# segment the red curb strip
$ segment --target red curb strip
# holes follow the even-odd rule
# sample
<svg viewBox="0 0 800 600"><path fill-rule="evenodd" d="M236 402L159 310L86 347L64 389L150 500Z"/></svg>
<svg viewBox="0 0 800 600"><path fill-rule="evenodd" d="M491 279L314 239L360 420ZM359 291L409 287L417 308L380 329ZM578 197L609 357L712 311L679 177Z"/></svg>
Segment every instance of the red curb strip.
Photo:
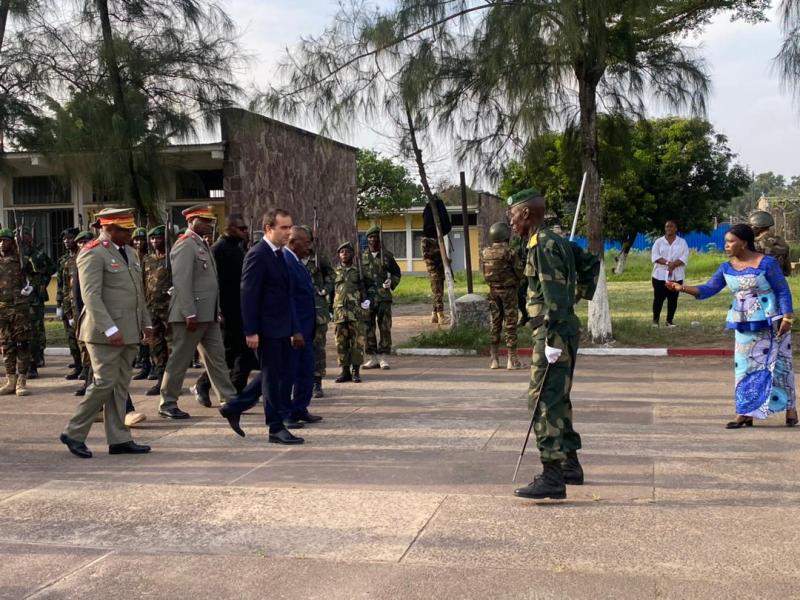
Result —
<svg viewBox="0 0 800 600"><path fill-rule="evenodd" d="M718 348L581 348L578 354L583 354L599 356L658 356L681 357L730 357L734 356L733 350ZM528 357L532 355L532 348L518 348L518 355ZM501 348L499 354L505 356L508 352L506 348Z"/></svg>
<svg viewBox="0 0 800 600"><path fill-rule="evenodd" d="M715 348L669 348L667 351L667 356L684 357L712 356L725 357L733 357L735 352L729 349Z"/></svg>

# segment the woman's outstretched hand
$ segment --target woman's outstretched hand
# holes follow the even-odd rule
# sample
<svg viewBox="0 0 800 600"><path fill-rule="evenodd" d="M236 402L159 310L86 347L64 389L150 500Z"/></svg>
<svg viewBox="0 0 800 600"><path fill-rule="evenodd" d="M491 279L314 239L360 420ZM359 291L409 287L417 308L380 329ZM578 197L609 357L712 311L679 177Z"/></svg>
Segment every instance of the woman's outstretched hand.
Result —
<svg viewBox="0 0 800 600"><path fill-rule="evenodd" d="M665 284L666 288L671 291L675 292L679 292L683 291L683 286L680 284L676 282L672 281L666 281Z"/></svg>

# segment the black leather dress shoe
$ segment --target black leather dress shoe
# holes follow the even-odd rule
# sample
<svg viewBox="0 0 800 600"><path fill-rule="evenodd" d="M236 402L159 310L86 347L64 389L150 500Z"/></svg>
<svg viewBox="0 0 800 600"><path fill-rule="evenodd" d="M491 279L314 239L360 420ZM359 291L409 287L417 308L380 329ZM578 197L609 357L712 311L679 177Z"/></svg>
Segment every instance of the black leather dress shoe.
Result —
<svg viewBox="0 0 800 600"><path fill-rule="evenodd" d="M122 443L109 445L109 454L113 455L120 454L141 454L148 453L152 450L150 446L137 444L133 441Z"/></svg>
<svg viewBox="0 0 800 600"><path fill-rule="evenodd" d="M70 438L63 434L60 435L60 441L67 446L67 447L72 454L81 458L92 458L92 453L84 443Z"/></svg>
<svg viewBox="0 0 800 600"><path fill-rule="evenodd" d="M299 429L304 427L304 423L297 419L292 418L284 419L284 426L288 429Z"/></svg>
<svg viewBox="0 0 800 600"><path fill-rule="evenodd" d="M145 393L146 396L159 396L161 392L161 384L162 383L158 382L157 383L148 389Z"/></svg>
<svg viewBox="0 0 800 600"><path fill-rule="evenodd" d="M182 410L177 407L171 407L167 408L159 409L159 414L162 418L177 419L186 419L190 418L190 414Z"/></svg>
<svg viewBox="0 0 800 600"><path fill-rule="evenodd" d="M88 387L81 387L74 392L73 395L79 397L85 396L87 388Z"/></svg>
<svg viewBox="0 0 800 600"><path fill-rule="evenodd" d="M274 443L291 445L302 444L304 443L304 439L293 435L293 434L286 429L283 429L275 433L269 433L269 437L268 439L270 443Z"/></svg>
<svg viewBox="0 0 800 600"><path fill-rule="evenodd" d="M204 389L197 385L192 385L190 390L195 396L195 398L200 405L208 408L212 407L212 403L210 399L209 392L208 390Z"/></svg>
<svg viewBox="0 0 800 600"><path fill-rule="evenodd" d="M241 437L245 437L245 433L242 429L240 425L240 414L231 411L227 409L224 406L219 409L220 414L228 421L229 425L234 432Z"/></svg>
<svg viewBox="0 0 800 600"><path fill-rule="evenodd" d="M305 423L317 423L323 420L323 417L315 415L313 415L306 411L303 413L299 413L294 416L294 420Z"/></svg>

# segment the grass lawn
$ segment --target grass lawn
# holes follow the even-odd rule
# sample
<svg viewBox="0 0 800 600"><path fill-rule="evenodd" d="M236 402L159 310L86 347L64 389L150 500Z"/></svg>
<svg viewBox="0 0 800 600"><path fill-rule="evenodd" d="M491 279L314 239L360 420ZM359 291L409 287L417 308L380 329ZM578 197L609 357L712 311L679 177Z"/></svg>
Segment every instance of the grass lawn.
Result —
<svg viewBox="0 0 800 600"><path fill-rule="evenodd" d="M675 320L677 327L673 329L651 327L653 290L650 279L651 267L649 253L631 253L626 271L621 277L613 274L613 256L606 256L606 264L614 338L617 346L656 347L713 347L732 348L733 332L724 329L724 320L731 301L730 292L724 291L709 300L698 301L687 295L681 295ZM426 347L458 347L484 349L488 344L488 335L478 330L469 329L452 332L439 332L418 336L412 341L412 345ZM692 253L687 270L687 284L704 283L726 259L724 253L700 254ZM429 284L427 277L404 277L398 290L403 295L409 290L409 296L420 302L430 302ZM530 346L530 331L524 327L519 333L520 347ZM789 279L794 298L800 297L800 278L794 277ZM456 280L456 296L466 293L466 279L462 276ZM584 301L578 305L578 314L585 326L588 304ZM487 288L482 278L476 277L475 292L486 293ZM666 303L662 313L662 324L666 313ZM592 345L588 340L584 340L583 345Z"/></svg>

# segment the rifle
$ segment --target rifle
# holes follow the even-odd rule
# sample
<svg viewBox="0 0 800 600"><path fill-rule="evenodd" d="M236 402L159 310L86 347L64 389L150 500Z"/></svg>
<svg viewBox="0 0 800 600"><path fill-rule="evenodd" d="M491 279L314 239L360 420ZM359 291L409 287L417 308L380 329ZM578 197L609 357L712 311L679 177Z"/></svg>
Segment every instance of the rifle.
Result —
<svg viewBox="0 0 800 600"><path fill-rule="evenodd" d="M20 267L20 275L25 276L26 284L19 293L23 296L28 296L32 293L33 289L30 283L30 279L27 275L25 267L25 261L23 256L22 229L24 226L24 217L19 223L16 214L16 210L12 209L12 213L15 225L14 236L16 244Z"/></svg>
<svg viewBox="0 0 800 600"><path fill-rule="evenodd" d="M317 208L315 205L313 208L312 237L315 242L318 234L318 224L319 226Z"/></svg>
<svg viewBox="0 0 800 600"><path fill-rule="evenodd" d="M166 213L165 224L165 266L167 271L171 272L170 253L170 236L173 232L173 228L171 220L171 213L169 208L166 208L165 213Z"/></svg>
<svg viewBox="0 0 800 600"><path fill-rule="evenodd" d="M248 231L249 233L247 245L247 249L253 246L253 230L255 218L255 206L251 207L249 222Z"/></svg>

